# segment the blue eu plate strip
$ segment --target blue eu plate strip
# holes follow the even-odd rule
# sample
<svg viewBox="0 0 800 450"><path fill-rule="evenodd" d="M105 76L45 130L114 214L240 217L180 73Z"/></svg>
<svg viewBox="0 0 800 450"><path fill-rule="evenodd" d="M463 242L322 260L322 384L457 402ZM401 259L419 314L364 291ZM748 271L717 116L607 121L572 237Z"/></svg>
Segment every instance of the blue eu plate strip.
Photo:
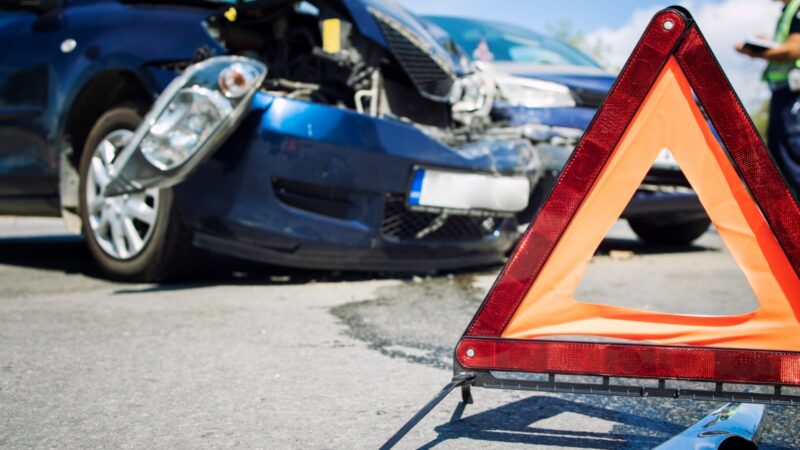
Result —
<svg viewBox="0 0 800 450"><path fill-rule="evenodd" d="M425 169L417 169L415 173L411 184L410 191L408 197L408 205L420 205L420 200L423 180L425 175Z"/></svg>

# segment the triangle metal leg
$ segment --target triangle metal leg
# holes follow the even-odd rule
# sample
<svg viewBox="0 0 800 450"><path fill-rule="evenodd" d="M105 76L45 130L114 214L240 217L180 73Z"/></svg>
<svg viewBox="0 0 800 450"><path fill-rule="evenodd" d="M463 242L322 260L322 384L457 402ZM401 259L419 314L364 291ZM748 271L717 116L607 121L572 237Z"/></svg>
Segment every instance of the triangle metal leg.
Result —
<svg viewBox="0 0 800 450"><path fill-rule="evenodd" d="M473 402L469 387L475 378L475 374L469 373L462 373L454 377L451 382L441 389L431 401L430 401L393 435L384 445L379 448L382 450L387 450L392 448L404 437L432 410L457 387L462 387L462 399L466 405Z"/></svg>

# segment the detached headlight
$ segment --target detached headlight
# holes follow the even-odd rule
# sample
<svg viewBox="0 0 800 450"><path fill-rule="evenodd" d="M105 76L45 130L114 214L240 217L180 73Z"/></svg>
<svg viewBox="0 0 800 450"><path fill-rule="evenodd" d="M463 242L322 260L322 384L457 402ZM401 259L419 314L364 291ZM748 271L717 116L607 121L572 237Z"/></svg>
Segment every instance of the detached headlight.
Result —
<svg viewBox="0 0 800 450"><path fill-rule="evenodd" d="M497 77L498 88L503 98L512 105L535 108L558 107L572 107L576 106L575 101L571 94L570 89L566 86L558 83L512 76Z"/></svg>
<svg viewBox="0 0 800 450"><path fill-rule="evenodd" d="M170 84L159 97L130 142L114 161L112 180L106 187L106 195L115 195L155 187L162 188L171 186L183 180L232 133L248 109L254 93L262 84L268 70L260 61L238 56L222 56L212 58L191 66Z"/></svg>
<svg viewBox="0 0 800 450"><path fill-rule="evenodd" d="M171 170L183 164L195 154L233 110L233 106L218 92L197 85L180 90L152 126L140 144L142 154L152 165L163 171Z"/></svg>

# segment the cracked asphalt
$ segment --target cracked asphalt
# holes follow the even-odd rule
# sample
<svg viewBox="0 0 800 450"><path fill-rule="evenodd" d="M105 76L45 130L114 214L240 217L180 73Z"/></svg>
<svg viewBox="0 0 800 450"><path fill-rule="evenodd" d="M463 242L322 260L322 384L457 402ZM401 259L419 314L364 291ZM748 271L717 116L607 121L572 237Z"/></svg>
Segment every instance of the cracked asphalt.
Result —
<svg viewBox="0 0 800 450"><path fill-rule="evenodd" d="M0 448L377 448L450 379L453 347L500 269L412 278L318 271L295 271L217 258L210 259L195 281L162 285L112 283L99 277L80 239L65 235L57 221L33 219L0 219ZM463 408L452 394L401 443L400 448L515 448L637 449L655 447L719 406L703 402L587 396L562 396L475 389L475 404ZM729 314L754 308L755 300L744 278L713 230L691 247L673 249L648 247L635 240L624 225L617 226L598 252L577 295L605 302L671 312ZM795 408L769 407L761 449L800 449L800 416Z"/></svg>

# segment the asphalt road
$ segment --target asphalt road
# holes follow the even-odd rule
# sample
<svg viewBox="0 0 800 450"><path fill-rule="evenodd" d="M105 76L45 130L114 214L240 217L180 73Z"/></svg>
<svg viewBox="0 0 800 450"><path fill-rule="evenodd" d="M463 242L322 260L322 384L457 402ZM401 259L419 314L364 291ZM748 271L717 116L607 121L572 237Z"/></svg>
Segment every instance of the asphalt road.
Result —
<svg viewBox="0 0 800 450"><path fill-rule="evenodd" d="M116 284L99 277L80 239L64 235L59 223L50 220L0 219L0 448L376 448L449 380L452 348L495 277L497 269L424 278L404 279L373 275L289 270L212 258L194 282L168 285ZM453 394L409 435L400 448L652 448L719 406L708 403L653 399L534 395L528 393L475 390L475 404L461 411ZM754 296L716 234L710 231L693 247L669 249L640 245L624 226L618 226L599 250L577 295L604 302L685 313L734 313L754 307ZM800 416L795 409L769 407L762 449L800 449Z"/></svg>

